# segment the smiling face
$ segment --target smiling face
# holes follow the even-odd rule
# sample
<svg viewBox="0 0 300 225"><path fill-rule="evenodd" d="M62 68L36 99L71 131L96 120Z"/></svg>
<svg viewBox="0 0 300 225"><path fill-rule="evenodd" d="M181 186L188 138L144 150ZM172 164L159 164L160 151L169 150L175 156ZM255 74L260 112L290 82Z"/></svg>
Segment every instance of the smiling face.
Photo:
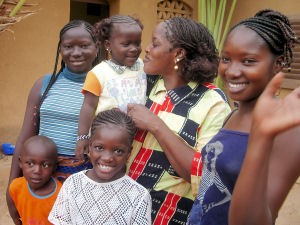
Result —
<svg viewBox="0 0 300 225"><path fill-rule="evenodd" d="M91 36L90 33L82 27L78 27L72 28L68 30L62 35L60 47L60 52L63 60L70 71L76 73L86 73L92 68L92 64L97 54L98 48Z"/></svg>
<svg viewBox="0 0 300 225"><path fill-rule="evenodd" d="M51 177L55 170L57 165L56 156L57 158L56 150L56 146L50 143L41 140L37 138L34 139L38 141L25 142L24 147L21 154L19 164L23 172L23 175L26 179L30 187L33 191L37 191L40 189L45 188L45 185L51 181Z"/></svg>
<svg viewBox="0 0 300 225"><path fill-rule="evenodd" d="M111 60L115 63L122 66L131 66L135 63L139 56L141 52L141 39L142 31L141 27L137 24L127 24L124 23L120 24L114 24L111 33L111 37L105 41L105 48L109 50L111 54Z"/></svg>
<svg viewBox="0 0 300 225"><path fill-rule="evenodd" d="M147 46L146 50L146 54L144 60L144 69L145 73L149 74L158 75L167 75L171 74L175 72L174 67L176 54L175 50L169 41L166 36L166 23L162 22L157 25L153 33L152 38L152 42Z"/></svg>
<svg viewBox="0 0 300 225"><path fill-rule="evenodd" d="M244 26L239 26L230 32L225 43L221 54L221 58L219 66L219 73L222 77L224 83L230 98L236 101L244 102L256 100L262 92L269 81L274 75L274 74L280 70L280 64L276 58L271 52L265 41L254 31Z"/></svg>
<svg viewBox="0 0 300 225"><path fill-rule="evenodd" d="M126 162L129 157L131 150L131 146L128 133L125 128L117 125L109 124L104 124L97 127L91 139L89 147L90 159L93 165L93 169L87 172L87 176L97 182L108 182L113 181L125 175L125 168Z"/></svg>

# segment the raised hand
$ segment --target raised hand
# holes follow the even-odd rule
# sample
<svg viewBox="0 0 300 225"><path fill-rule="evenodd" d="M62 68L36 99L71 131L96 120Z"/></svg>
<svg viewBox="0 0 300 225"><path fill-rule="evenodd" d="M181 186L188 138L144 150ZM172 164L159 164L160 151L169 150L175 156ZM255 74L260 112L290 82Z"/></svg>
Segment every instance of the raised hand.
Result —
<svg viewBox="0 0 300 225"><path fill-rule="evenodd" d="M265 134L273 135L277 135L279 133L295 126L300 125L300 87L294 90L282 99L276 97L275 95L276 91L280 88L280 84L281 84L284 77L284 74L280 72L274 76L267 86L264 91L261 95L256 104L253 115L253 128L259 126L262 132L265 132Z"/></svg>

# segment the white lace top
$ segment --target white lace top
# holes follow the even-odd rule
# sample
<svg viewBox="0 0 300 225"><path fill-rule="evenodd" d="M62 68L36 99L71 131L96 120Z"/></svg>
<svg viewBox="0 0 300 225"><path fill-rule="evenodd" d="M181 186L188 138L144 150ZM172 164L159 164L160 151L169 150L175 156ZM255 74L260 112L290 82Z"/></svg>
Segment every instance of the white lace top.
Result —
<svg viewBox="0 0 300 225"><path fill-rule="evenodd" d="M86 171L81 171L81 172L71 175L64 183L48 218L53 224L80 224L84 225L105 224L110 224L114 225L121 224L127 224L146 225L151 224L151 197L147 190L142 186L126 175L121 178L109 183L99 183L92 180L85 175Z"/></svg>

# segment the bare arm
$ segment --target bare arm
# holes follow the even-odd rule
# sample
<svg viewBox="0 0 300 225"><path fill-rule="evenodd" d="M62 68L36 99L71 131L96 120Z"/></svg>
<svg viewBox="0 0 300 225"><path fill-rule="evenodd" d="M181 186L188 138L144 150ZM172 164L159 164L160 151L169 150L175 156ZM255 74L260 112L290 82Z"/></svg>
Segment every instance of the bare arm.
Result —
<svg viewBox="0 0 300 225"><path fill-rule="evenodd" d="M43 82L43 78L39 78L33 86L29 94L24 118L22 127L18 138L16 144L12 161L9 180L8 187L13 179L22 176L21 170L19 166L19 156L22 150L24 142L29 138L37 134L38 132L38 127L33 124L38 122L39 117L34 117L34 113L36 113L35 107L39 105L40 99L40 92ZM19 219L19 215L9 194L8 188L7 187L6 198L8 207L10 215L16 224L20 223Z"/></svg>
<svg viewBox="0 0 300 225"><path fill-rule="evenodd" d="M231 204L229 219L230 225L247 225L274 224L279 207L290 190L284 187L275 187L282 192L279 204L277 201L276 211L273 210L275 206L271 205L276 201L272 201L272 194L269 193L272 187L269 186L270 182L270 166L273 160L272 156L275 137L279 134L300 124L300 116L299 112L300 106L300 88L295 90L283 99L277 99L274 97L276 91L280 86L283 76L282 74L278 74L272 79L259 99L253 113L253 118L248 147L244 162L235 187ZM280 162L288 167L294 167L286 162Z"/></svg>
<svg viewBox="0 0 300 225"><path fill-rule="evenodd" d="M87 91L85 94L83 103L80 112L78 127L78 136L81 135L88 135L94 115L98 105L99 97ZM79 159L83 159L84 151L87 148L88 144L88 140L79 140L78 142L77 140L77 145L75 153L77 158Z"/></svg>
<svg viewBox="0 0 300 225"><path fill-rule="evenodd" d="M195 152L191 147L187 145L184 141L174 134L168 127L159 117L152 113L149 109L142 105L136 104L128 104L128 113L132 118L139 129L147 130L152 133L159 143L161 147L166 155L170 163L177 173L184 179L190 183L190 173L191 165Z"/></svg>

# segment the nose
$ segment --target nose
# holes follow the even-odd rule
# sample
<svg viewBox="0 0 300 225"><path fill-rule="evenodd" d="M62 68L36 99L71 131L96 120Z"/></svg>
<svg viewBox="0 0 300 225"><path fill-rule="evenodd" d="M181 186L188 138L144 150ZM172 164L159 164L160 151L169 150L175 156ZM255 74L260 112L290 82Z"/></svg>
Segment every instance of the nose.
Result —
<svg viewBox="0 0 300 225"><path fill-rule="evenodd" d="M235 62L231 62L233 63L228 64L226 69L225 70L225 75L228 76L233 77L237 77L241 75L241 69L239 64Z"/></svg>
<svg viewBox="0 0 300 225"><path fill-rule="evenodd" d="M145 49L145 52L148 53L149 53L150 49L150 44L148 44Z"/></svg>
<svg viewBox="0 0 300 225"><path fill-rule="evenodd" d="M73 49L72 54L73 56L77 56L82 54L82 49L78 46L74 46Z"/></svg>
<svg viewBox="0 0 300 225"><path fill-rule="evenodd" d="M101 159L106 162L111 162L113 159L113 153L111 151L105 150L102 152Z"/></svg>
<svg viewBox="0 0 300 225"><path fill-rule="evenodd" d="M39 165L35 165L33 168L33 172L36 174L40 174L41 172L41 166Z"/></svg>
<svg viewBox="0 0 300 225"><path fill-rule="evenodd" d="M138 52L140 48L138 46L132 45L130 49L130 52L134 52L134 53Z"/></svg>

